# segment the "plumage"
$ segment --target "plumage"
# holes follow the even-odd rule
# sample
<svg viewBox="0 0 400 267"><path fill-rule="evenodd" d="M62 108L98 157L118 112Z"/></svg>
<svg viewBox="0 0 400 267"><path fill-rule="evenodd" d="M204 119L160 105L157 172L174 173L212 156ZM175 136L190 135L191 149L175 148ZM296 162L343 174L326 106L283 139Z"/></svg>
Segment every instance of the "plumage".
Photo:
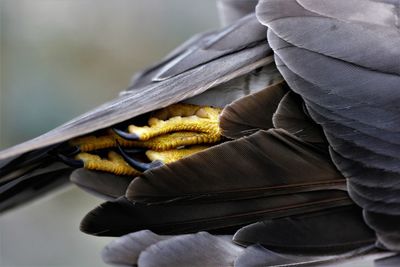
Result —
<svg viewBox="0 0 400 267"><path fill-rule="evenodd" d="M82 189L90 193L100 197L104 199L109 200L117 198L124 195L127 187L134 177L121 175L116 175L108 173L102 172L92 171L85 169L81 168L72 172L70 176L70 180L76 185Z"/></svg>
<svg viewBox="0 0 400 267"><path fill-rule="evenodd" d="M175 236L163 236L157 235L150 231L144 230L126 235L116 239L107 245L102 252L102 258L105 263L117 266L190 266L259 267L287 266L327 264L361 256L372 255L379 257L379 251L376 251L373 246L365 246L343 253L328 255L305 255L281 253L267 249L259 245L252 245L245 248L237 245L232 242L232 236L227 235L221 236L211 235L205 232L201 232L194 234L181 235Z"/></svg>
<svg viewBox="0 0 400 267"><path fill-rule="evenodd" d="M332 134L332 136L329 132L326 136L333 149L336 151L340 151L340 154L344 157L349 158L353 160L361 163L366 166L377 168L383 170L395 172L400 173L400 167L398 164L400 161L400 157L394 157L383 155L365 148L357 145L349 141L345 141L340 139L336 137Z"/></svg>
<svg viewBox="0 0 400 267"><path fill-rule="evenodd" d="M400 51L396 48L400 46L396 22L397 15L395 1L387 0L372 1L354 0L349 1L343 0L332 2L328 0L319 1L311 0L292 0L279 3L279 0L264 0L257 6L257 16L260 22L267 26L282 37L286 34L284 39L291 44L334 58L349 62L367 69L376 70L383 72L400 74L400 68L395 59L400 58ZM281 18L290 18L285 21ZM295 31L300 27L301 31Z"/></svg>
<svg viewBox="0 0 400 267"><path fill-rule="evenodd" d="M321 255L342 253L369 245L373 245L375 241L375 234L363 221L361 208L354 206L336 208L307 214L296 215L283 218L271 219L248 225L236 232L232 240L238 244L245 245L260 244L266 248L286 253L301 254ZM345 221L345 227L342 226Z"/></svg>
<svg viewBox="0 0 400 267"><path fill-rule="evenodd" d="M397 173L393 172L384 171L376 168L366 167L360 163L354 161L343 157L338 154L331 149L331 157L337 164L341 173L342 173L349 179L354 183L366 186L373 187L385 188L400 189L400 181Z"/></svg>
<svg viewBox="0 0 400 267"><path fill-rule="evenodd" d="M162 67L152 80L155 81L160 81L168 79L198 66L234 52L256 45L264 41L265 27L258 22L254 14L252 13L242 18L217 34L209 36L204 42L199 42L197 47L192 47L181 54ZM235 45L231 45L233 41Z"/></svg>
<svg viewBox="0 0 400 267"><path fill-rule="evenodd" d="M226 201L203 201L162 203L150 205L144 203L132 202L123 197L102 204L87 214L81 222L81 231L89 234L103 236L119 236L141 230L148 229L158 234L176 234L191 233L199 231L230 232L239 227L258 220L280 217L334 207L350 205L352 204L346 193L338 190L329 190L295 194Z"/></svg>
<svg viewBox="0 0 400 267"><path fill-rule="evenodd" d="M251 245L246 248L235 260L234 265L236 267L259 267L274 266L278 265L298 263L300 258L292 255L286 255L275 252L267 249L260 245ZM301 261L308 260L304 257Z"/></svg>
<svg viewBox="0 0 400 267"><path fill-rule="evenodd" d="M395 105L399 98L394 89L400 81L400 77L396 75L379 73L349 64L334 58L330 58L312 51L286 44L280 45L281 41L271 41L270 44L276 50L275 54L279 57L290 70L300 77L321 89L319 95L325 91L337 107L331 113L340 115L346 119L344 123L351 120L384 130L396 132L398 130L396 122L399 122L400 118ZM311 99L312 94L308 95L308 90L305 87L303 92L297 92L317 104L317 100ZM272 30L269 30L268 39L272 40L279 38ZM335 96L340 96L341 102L336 102ZM376 94L376 88L380 88L381 94ZM361 81L356 86L352 80ZM385 117L380 118L381 114L386 114ZM290 86L291 80L287 80ZM318 62L318 66L313 62ZM362 93L362 98L358 95Z"/></svg>
<svg viewBox="0 0 400 267"><path fill-rule="evenodd" d="M278 107L273 115L272 121L275 128L281 128L296 136L305 141L311 143L326 143L326 141L323 133L321 127L316 124L307 114L303 102L299 96L290 91L286 93L279 103Z"/></svg>
<svg viewBox="0 0 400 267"><path fill-rule="evenodd" d="M101 255L103 261L108 264L118 266L122 265L133 266L137 266L138 260L140 253L150 246L171 237L157 235L152 232L148 230L144 230L125 235L119 238L112 241L102 250Z"/></svg>
<svg viewBox="0 0 400 267"><path fill-rule="evenodd" d="M334 133L338 137L344 140L346 140L354 144L368 149L380 154L386 155L390 157L398 157L400 146L397 144L391 143L392 139L395 143L397 139L397 135L381 131L374 134L375 136L367 135L353 128L345 126L335 122L332 118L327 119L316 111L316 107L319 112L326 113L322 107L312 104L305 99L308 105L307 108L309 112L316 121L323 126L325 133L330 134ZM292 87L295 91L301 84L305 88L309 88L313 90L319 90L315 87L311 87L307 84L304 84L302 80L296 77ZM285 71L285 67L281 64L278 65L284 75L290 75L288 71ZM362 129L369 131L371 134L372 127L365 127ZM351 125L356 125L357 123L352 122ZM383 139L387 136L387 140ZM295 76L289 76L292 78Z"/></svg>
<svg viewBox="0 0 400 267"><path fill-rule="evenodd" d="M175 199L180 201L205 199L212 200L229 200L250 197L261 197L299 192L334 189L345 189L345 184L341 175L331 163L327 151L307 143L283 130L277 129L271 129L267 131L259 131L253 135L218 145L167 165L147 171L132 181L127 190L126 195L129 200L150 203L168 201Z"/></svg>
<svg viewBox="0 0 400 267"><path fill-rule="evenodd" d="M399 209L397 187L400 176L399 166L400 162L400 120L399 105L400 95L398 88L400 81L400 38L397 22L399 20L398 5L397 1L362 1L356 0L346 1L286 0L288 1L264 0L257 6L257 18L268 27L268 41L275 54L275 58L278 68L291 88L302 97L311 116L323 128L330 146L333 161L340 171L349 179L349 193L353 200L368 212L376 212L397 217ZM399 230L381 236L382 229L378 224L372 226L377 232L379 241L386 247L397 250Z"/></svg>
<svg viewBox="0 0 400 267"><path fill-rule="evenodd" d="M399 266L400 264L400 255L397 254L397 255L390 256L383 258L378 259L374 261L374 266L377 267L390 267Z"/></svg>
<svg viewBox="0 0 400 267"><path fill-rule="evenodd" d="M30 172L23 174L12 180L0 184L0 213L12 208L22 203L28 203L34 199L46 193L50 192L54 189L68 183L69 175L73 169L60 163L53 163L53 164L35 168L35 169Z"/></svg>
<svg viewBox="0 0 400 267"><path fill-rule="evenodd" d="M187 103L201 105L209 105L222 108L236 100L264 89L268 86L278 82L282 80L282 77L276 67L272 57L271 56L271 61L266 63L265 65L250 72L211 88L201 94L187 99L182 102Z"/></svg>
<svg viewBox="0 0 400 267"><path fill-rule="evenodd" d="M360 195L364 197L372 200L377 202L382 201L388 203L400 203L400 199L399 201L398 196L400 194L400 190L395 188L387 188L371 187L355 183L350 179L348 182L348 188L351 188L351 190L356 192Z"/></svg>
<svg viewBox="0 0 400 267"><path fill-rule="evenodd" d="M261 129L266 130L273 128L272 120L272 116L276 110L279 103L284 95L288 90L287 85L282 81L272 85L260 91L241 98L228 105L224 108L219 120L223 136L236 139L237 138L249 135Z"/></svg>
<svg viewBox="0 0 400 267"><path fill-rule="evenodd" d="M189 266L203 266L215 267L226 266L233 266L234 261L239 253L243 252L243 248L236 245L223 238L211 235L205 232L200 232L200 233L176 236L160 241L155 244L150 246L140 253L138 261L138 266L149 267Z"/></svg>
<svg viewBox="0 0 400 267"><path fill-rule="evenodd" d="M379 253L375 251L373 246L366 246L340 254L330 255L305 255L281 253L267 249L260 245L251 245L245 249L243 253L241 253L235 261L234 267L270 267L293 266L318 266L328 264L328 266L332 264L337 264L341 261L364 256L368 254L376 254L379 258Z"/></svg>

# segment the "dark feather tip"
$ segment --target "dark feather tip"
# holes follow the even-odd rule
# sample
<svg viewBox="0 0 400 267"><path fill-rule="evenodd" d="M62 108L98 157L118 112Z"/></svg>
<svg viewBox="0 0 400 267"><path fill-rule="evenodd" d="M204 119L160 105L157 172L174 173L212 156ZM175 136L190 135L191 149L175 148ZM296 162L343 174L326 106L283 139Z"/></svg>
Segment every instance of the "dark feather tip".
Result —
<svg viewBox="0 0 400 267"><path fill-rule="evenodd" d="M117 143L117 147L121 155L128 164L132 167L142 172L146 171L150 169L156 168L161 166L164 164L160 161L154 161L150 163L144 163L130 157L126 151Z"/></svg>
<svg viewBox="0 0 400 267"><path fill-rule="evenodd" d="M140 139L138 135L133 133L128 133L119 129L115 128L112 128L113 131L119 136L127 140L138 140Z"/></svg>

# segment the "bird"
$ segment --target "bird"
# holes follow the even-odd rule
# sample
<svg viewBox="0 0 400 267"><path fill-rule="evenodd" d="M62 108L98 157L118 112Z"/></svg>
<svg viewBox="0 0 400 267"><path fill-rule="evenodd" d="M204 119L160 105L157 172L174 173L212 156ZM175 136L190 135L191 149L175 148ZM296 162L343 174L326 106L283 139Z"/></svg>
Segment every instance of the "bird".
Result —
<svg viewBox="0 0 400 267"><path fill-rule="evenodd" d="M84 190L107 201L88 213L81 222L80 230L91 235L119 237L102 251L102 259L109 264L136 266L273 266L291 264L320 263L389 250L397 251L399 245L397 192L399 124L398 97L395 86L399 84L398 37L396 1L337 1L289 0L231 1L221 0L218 6L222 14L223 29L196 35L166 56L163 60L135 75L130 86L115 99L39 137L0 152L0 212L25 202L69 180ZM378 9L380 16L370 16Z"/></svg>

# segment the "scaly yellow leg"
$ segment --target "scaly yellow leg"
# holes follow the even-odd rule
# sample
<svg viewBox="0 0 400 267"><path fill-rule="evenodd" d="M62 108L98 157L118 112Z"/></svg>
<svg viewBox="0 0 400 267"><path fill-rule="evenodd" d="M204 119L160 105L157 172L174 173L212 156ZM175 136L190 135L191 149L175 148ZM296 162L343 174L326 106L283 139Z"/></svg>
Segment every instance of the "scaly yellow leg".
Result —
<svg viewBox="0 0 400 267"><path fill-rule="evenodd" d="M108 152L108 159L102 159L100 156L87 153L80 153L74 157L77 160L82 160L86 169L92 170L103 171L113 173L117 175L121 175L136 176L141 174L140 172L128 165L120 155L113 151Z"/></svg>
<svg viewBox="0 0 400 267"><path fill-rule="evenodd" d="M139 127L131 124L128 128L128 132L137 136L138 139L143 141L148 140L156 136L162 135L167 133L183 131L189 131L203 133L207 134L213 140L220 138L221 134L219 126L219 119L218 119L221 109L204 106L205 107L187 104L175 104L156 112L153 117L150 118L148 122L149 126Z"/></svg>
<svg viewBox="0 0 400 267"><path fill-rule="evenodd" d="M95 137L97 136L88 136L76 138L70 141L69 144L73 146L77 146L81 152L88 152L101 149L116 147L118 142L122 147L130 147L147 148L152 150L161 151L168 150L182 146L201 144L211 144L220 141L220 136L213 137L205 133L189 132L179 132L157 136L146 141L130 141L122 138L110 130L109 135Z"/></svg>

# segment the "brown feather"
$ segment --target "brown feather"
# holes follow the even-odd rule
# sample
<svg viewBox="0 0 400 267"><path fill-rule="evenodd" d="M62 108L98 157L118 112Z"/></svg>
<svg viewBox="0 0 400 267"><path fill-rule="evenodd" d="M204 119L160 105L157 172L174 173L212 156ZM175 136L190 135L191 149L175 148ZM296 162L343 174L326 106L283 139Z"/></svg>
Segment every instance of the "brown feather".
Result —
<svg viewBox="0 0 400 267"><path fill-rule="evenodd" d="M92 171L85 169L81 168L76 170L71 174L70 178L71 182L72 182L82 189L96 196L109 200L117 198L124 195L127 187L134 177L120 175L116 175L109 173L96 171Z"/></svg>
<svg viewBox="0 0 400 267"><path fill-rule="evenodd" d="M326 141L321 127L317 124L305 113L306 111L302 100L299 96L294 93L290 91L284 96L279 104L275 113L272 118L275 128L281 128L295 135L301 139L307 142L316 143L325 143Z"/></svg>
<svg viewBox="0 0 400 267"><path fill-rule="evenodd" d="M281 129L272 129L268 131L260 131L250 136L221 144L210 148L173 163L167 164L161 167L147 171L133 181L129 186L126 193L127 199L151 203L175 199L188 201L201 198L209 199L239 199L247 197L251 197L330 189L345 189L345 181L343 177L331 162L328 152L305 142Z"/></svg>
<svg viewBox="0 0 400 267"><path fill-rule="evenodd" d="M225 107L220 117L220 126L222 130L222 135L234 139L249 135L261 129L266 130L273 128L272 117L282 98L288 90L286 83L282 81L280 81L256 93L249 95L237 100Z"/></svg>
<svg viewBox="0 0 400 267"><path fill-rule="evenodd" d="M87 214L81 222L81 231L89 234L103 236L119 236L144 229L148 229L159 234L176 234L191 233L201 231L212 231L216 233L231 233L244 225L268 218L276 218L342 206L353 205L346 192L334 190L311 192L304 193L229 201L218 201L206 202L201 200L191 203L164 203L157 205L149 205L130 201L123 197L102 204Z"/></svg>

